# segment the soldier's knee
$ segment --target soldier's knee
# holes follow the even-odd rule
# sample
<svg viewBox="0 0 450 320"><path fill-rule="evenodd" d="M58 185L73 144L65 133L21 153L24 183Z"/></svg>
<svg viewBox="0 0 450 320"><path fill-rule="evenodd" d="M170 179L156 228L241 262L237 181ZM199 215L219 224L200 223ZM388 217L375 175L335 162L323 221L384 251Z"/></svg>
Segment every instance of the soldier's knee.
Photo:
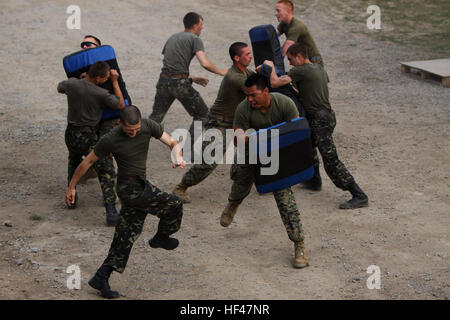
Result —
<svg viewBox="0 0 450 320"><path fill-rule="evenodd" d="M173 200L170 201L169 205L169 209L168 209L171 215L176 216L181 216L183 212L183 201L178 196L174 195L173 196Z"/></svg>

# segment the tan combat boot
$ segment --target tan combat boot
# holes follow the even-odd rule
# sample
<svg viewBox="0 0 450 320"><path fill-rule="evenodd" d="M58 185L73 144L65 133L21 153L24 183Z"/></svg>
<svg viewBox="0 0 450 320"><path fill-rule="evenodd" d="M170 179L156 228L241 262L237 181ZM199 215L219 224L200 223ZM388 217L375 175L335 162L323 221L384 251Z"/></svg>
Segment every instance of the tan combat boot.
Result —
<svg viewBox="0 0 450 320"><path fill-rule="evenodd" d="M295 268L303 268L309 265L308 260L307 262L306 250L305 245L303 241L298 242L294 243L295 252L294 265Z"/></svg>
<svg viewBox="0 0 450 320"><path fill-rule="evenodd" d="M227 227L231 224L239 206L239 204L228 202L227 206L226 207L223 211L220 219L220 223L223 227Z"/></svg>
<svg viewBox="0 0 450 320"><path fill-rule="evenodd" d="M188 186L187 186L181 182L172 190L172 193L179 197L183 202L184 203L190 203L191 201L190 197L186 194L186 189L187 191Z"/></svg>

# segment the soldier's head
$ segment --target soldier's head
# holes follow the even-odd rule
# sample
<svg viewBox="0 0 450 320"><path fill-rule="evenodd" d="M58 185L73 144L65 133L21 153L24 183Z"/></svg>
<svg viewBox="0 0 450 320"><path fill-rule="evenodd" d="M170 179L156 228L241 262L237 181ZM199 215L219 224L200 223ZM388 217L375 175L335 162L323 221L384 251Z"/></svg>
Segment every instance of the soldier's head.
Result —
<svg viewBox="0 0 450 320"><path fill-rule="evenodd" d="M268 85L266 77L260 74L254 74L247 78L245 85L245 92L247 99L251 104L251 107L255 109L259 109L260 111L265 112L269 109L270 105L271 97L270 97Z"/></svg>
<svg viewBox="0 0 450 320"><path fill-rule="evenodd" d="M84 38L83 42L80 45L83 50L84 50L101 46L101 42L100 39L92 35L85 35Z"/></svg>
<svg viewBox="0 0 450 320"><path fill-rule="evenodd" d="M293 17L294 6L292 2L289 0L279 0L276 5L275 10L275 15L279 23L280 22L289 24L291 21Z"/></svg>
<svg viewBox="0 0 450 320"><path fill-rule="evenodd" d="M308 47L304 44L298 43L294 43L288 48L287 53L287 57L290 63L290 65L295 66L300 66L304 64L309 60L308 51Z"/></svg>
<svg viewBox="0 0 450 320"><path fill-rule="evenodd" d="M96 62L90 66L88 74L88 80L98 85L100 85L104 83L108 80L110 73L110 67L106 62L102 61L98 61Z"/></svg>
<svg viewBox="0 0 450 320"><path fill-rule="evenodd" d="M141 113L139 109L134 105L130 105L121 109L120 114L119 123L124 133L131 138L134 138L141 129Z"/></svg>
<svg viewBox="0 0 450 320"><path fill-rule="evenodd" d="M242 42L235 42L230 46L229 51L230 56L233 62L241 65L247 68L250 64L252 59L252 55L251 51L249 47L246 43Z"/></svg>
<svg viewBox="0 0 450 320"><path fill-rule="evenodd" d="M194 12L189 12L184 16L183 21L184 26L186 31L190 31L198 36L200 36L201 32L203 28L203 17L200 15Z"/></svg>

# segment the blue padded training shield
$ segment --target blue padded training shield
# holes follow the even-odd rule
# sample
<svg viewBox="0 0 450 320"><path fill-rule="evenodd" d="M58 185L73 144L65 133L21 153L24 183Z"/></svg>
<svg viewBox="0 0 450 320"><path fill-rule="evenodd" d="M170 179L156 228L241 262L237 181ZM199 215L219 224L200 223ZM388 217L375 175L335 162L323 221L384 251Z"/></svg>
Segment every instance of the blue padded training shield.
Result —
<svg viewBox="0 0 450 320"><path fill-rule="evenodd" d="M252 45L255 67L263 64L264 60L274 61L275 71L278 76L284 75L286 74L283 55L277 31L273 25L267 24L269 25L262 25L251 28L249 34ZM272 68L267 65L262 65L261 73L268 79L270 93L271 92L278 92L287 96L293 100L297 107L300 116L304 116L304 109L297 96L297 94L290 84L285 85L278 88L272 88L269 81Z"/></svg>
<svg viewBox="0 0 450 320"><path fill-rule="evenodd" d="M63 63L64 69L68 78L74 77L79 78L81 74L88 71L90 66L97 61L105 61L111 68L116 70L119 74L118 83L124 98L125 106L131 105L131 99L126 89L126 86L121 74L116 58L114 50L110 45L103 45L102 46L85 50L81 50L66 56L63 59ZM106 107L103 112L102 119L103 120L119 117L120 111ZM113 94L114 94L113 86L110 80L109 80L100 86Z"/></svg>
<svg viewBox="0 0 450 320"><path fill-rule="evenodd" d="M254 132L249 138L252 139L252 135L257 135L257 145L250 148L250 157L257 158L257 163L253 165L256 190L261 194L280 190L311 179L314 174L312 155L312 146L310 138L311 133L310 128L306 119L302 117L287 121L274 126ZM273 158L273 152L279 152L279 162L278 171L272 175L263 175L261 169L270 167L274 165L273 163L261 164L260 160L261 154L266 155ZM271 139L273 129L278 129L278 135L274 135L278 140L278 149Z"/></svg>
<svg viewBox="0 0 450 320"><path fill-rule="evenodd" d="M254 27L249 30L249 34L252 46L253 54L254 58L255 66L261 65L265 60L269 60L274 62L275 67L277 75L283 75L287 72L285 72L284 60L278 35L276 30L274 26L270 24L265 25L260 25Z"/></svg>

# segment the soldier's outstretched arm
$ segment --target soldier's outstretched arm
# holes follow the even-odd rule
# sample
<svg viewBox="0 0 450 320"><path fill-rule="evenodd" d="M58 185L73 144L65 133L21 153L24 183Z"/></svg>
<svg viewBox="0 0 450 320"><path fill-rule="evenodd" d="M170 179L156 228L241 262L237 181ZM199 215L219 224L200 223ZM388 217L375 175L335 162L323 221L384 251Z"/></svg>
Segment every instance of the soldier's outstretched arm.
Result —
<svg viewBox="0 0 450 320"><path fill-rule="evenodd" d="M218 69L215 65L210 62L206 56L206 53L203 51L197 51L196 54L196 56L201 66L207 70L213 73L224 76L227 73L228 69L221 69L223 70Z"/></svg>
<svg viewBox="0 0 450 320"><path fill-rule="evenodd" d="M277 88L281 86L285 85L291 82L292 80L288 75L284 75L280 77L276 74L274 64L273 62L269 60L266 60L262 63L271 67L272 69L270 77L270 84L272 87L273 88Z"/></svg>
<svg viewBox="0 0 450 320"><path fill-rule="evenodd" d="M184 168L186 164L184 159L183 158L182 154L182 150L177 141L172 138L168 133L164 132L160 139L163 143L170 147L171 151L171 156L173 164L173 168L179 167Z"/></svg>
<svg viewBox="0 0 450 320"><path fill-rule="evenodd" d="M94 151L91 151L86 157L80 164L75 171L73 176L69 184L66 194L66 202L68 206L72 205L74 203L75 199L76 190L76 186L81 178L88 170L99 158L95 155Z"/></svg>
<svg viewBox="0 0 450 320"><path fill-rule="evenodd" d="M189 75L189 79L190 77L194 83L201 85L204 87L206 87L206 86L209 82L209 80L207 78L199 77L193 75Z"/></svg>

